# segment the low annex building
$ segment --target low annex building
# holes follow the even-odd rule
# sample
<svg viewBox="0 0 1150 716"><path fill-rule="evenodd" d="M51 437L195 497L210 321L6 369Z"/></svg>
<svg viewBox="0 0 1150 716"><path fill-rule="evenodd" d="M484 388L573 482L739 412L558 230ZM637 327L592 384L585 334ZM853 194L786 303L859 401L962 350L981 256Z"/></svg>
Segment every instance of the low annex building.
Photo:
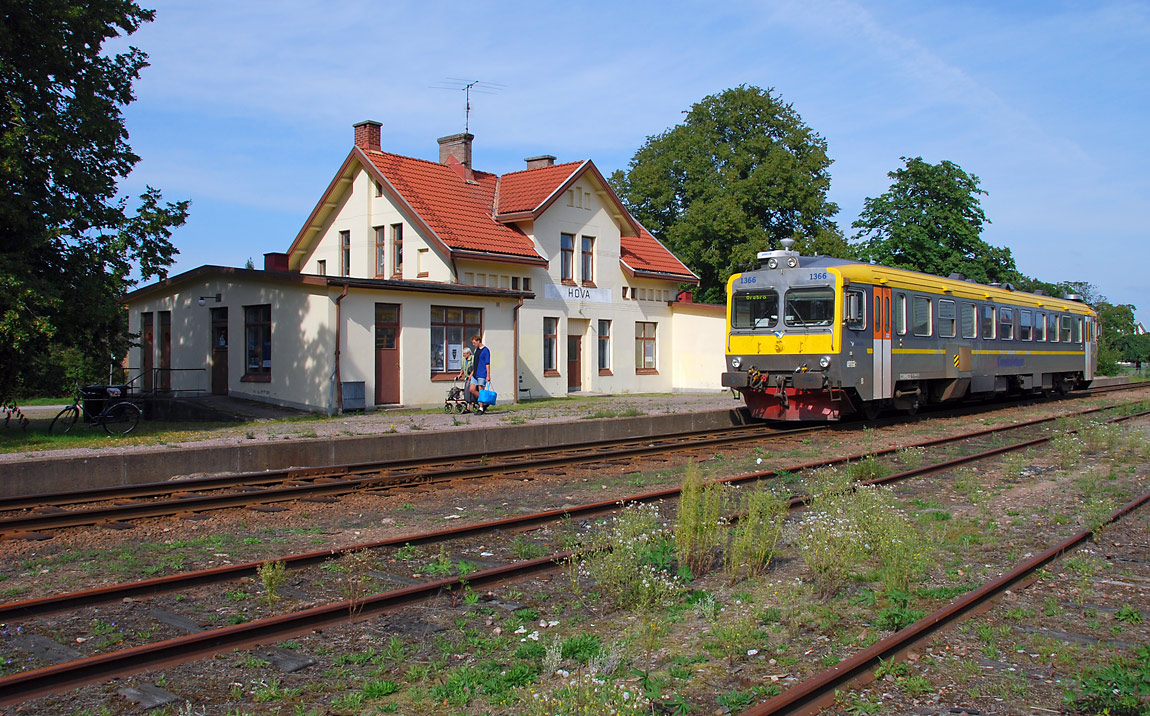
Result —
<svg viewBox="0 0 1150 716"><path fill-rule="evenodd" d="M492 351L492 386L503 402L583 391L596 393L718 391L723 365L724 307L692 303L680 284L698 284L698 277L632 218L591 160L557 164L553 155L528 158L525 170L500 176L472 169L472 134L441 137L438 163L382 151L380 123L369 121L355 125L354 146L285 253L266 254L264 270L203 266L127 294L130 330L142 337L128 362L143 391L210 391L320 411L439 403L461 367L462 349L476 333Z"/></svg>

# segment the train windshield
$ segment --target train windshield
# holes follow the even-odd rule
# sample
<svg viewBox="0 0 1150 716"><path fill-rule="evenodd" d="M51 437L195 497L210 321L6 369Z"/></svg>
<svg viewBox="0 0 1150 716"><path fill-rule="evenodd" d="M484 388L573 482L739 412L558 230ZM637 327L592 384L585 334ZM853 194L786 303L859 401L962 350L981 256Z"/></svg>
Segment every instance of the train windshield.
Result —
<svg viewBox="0 0 1150 716"><path fill-rule="evenodd" d="M831 325L834 317L835 292L832 287L819 287L815 288L798 288L787 291L786 298L784 316L785 325L792 327L826 327Z"/></svg>
<svg viewBox="0 0 1150 716"><path fill-rule="evenodd" d="M777 291L769 289L750 292L741 292L733 294L732 319L732 327L748 329L761 328L772 328L778 323L779 307L779 295Z"/></svg>

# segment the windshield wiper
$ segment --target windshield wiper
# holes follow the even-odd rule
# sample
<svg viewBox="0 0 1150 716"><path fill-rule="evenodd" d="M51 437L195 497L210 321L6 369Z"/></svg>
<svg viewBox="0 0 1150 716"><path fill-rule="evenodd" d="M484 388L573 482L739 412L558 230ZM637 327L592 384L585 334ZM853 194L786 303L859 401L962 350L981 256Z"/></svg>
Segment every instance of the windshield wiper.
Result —
<svg viewBox="0 0 1150 716"><path fill-rule="evenodd" d="M799 311L796 303L788 301L787 306L789 310L793 312L795 317L799 320L799 325L802 327L807 327L810 325L803 317L800 311Z"/></svg>

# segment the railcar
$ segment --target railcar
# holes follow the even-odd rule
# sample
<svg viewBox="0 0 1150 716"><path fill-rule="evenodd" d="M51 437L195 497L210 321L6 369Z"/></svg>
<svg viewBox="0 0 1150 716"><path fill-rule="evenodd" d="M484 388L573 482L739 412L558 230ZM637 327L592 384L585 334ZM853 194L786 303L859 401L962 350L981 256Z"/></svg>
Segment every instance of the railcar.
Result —
<svg viewBox="0 0 1150 716"><path fill-rule="evenodd" d="M906 270L820 256L800 256L789 239L780 250L759 253L760 269L733 275L727 285L726 367L721 384L738 392L754 417L771 420L833 421L857 413L871 420L886 408L913 414L924 405L1001 395L1068 391L1090 385L1097 365L1098 315L1077 297L1060 298L1015 290L1010 284L981 285L954 274L946 278Z"/></svg>

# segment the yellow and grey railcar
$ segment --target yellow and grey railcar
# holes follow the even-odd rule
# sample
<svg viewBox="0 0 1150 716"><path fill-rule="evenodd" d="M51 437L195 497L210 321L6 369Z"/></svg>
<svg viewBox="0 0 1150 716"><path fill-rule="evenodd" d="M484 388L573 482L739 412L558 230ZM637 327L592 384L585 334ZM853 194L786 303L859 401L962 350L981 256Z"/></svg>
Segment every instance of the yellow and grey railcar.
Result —
<svg viewBox="0 0 1150 716"><path fill-rule="evenodd" d="M1063 392L1090 384L1097 364L1097 314L1080 300L1016 291L1009 285L981 285L954 275L944 278L916 272L825 257L804 257L791 250L787 240L785 249L760 253L761 269L733 275L727 285L726 369L721 383L740 392L754 417L773 420L836 420L857 412L870 419L886 408L914 414L923 405L973 398L1052 391Z"/></svg>

